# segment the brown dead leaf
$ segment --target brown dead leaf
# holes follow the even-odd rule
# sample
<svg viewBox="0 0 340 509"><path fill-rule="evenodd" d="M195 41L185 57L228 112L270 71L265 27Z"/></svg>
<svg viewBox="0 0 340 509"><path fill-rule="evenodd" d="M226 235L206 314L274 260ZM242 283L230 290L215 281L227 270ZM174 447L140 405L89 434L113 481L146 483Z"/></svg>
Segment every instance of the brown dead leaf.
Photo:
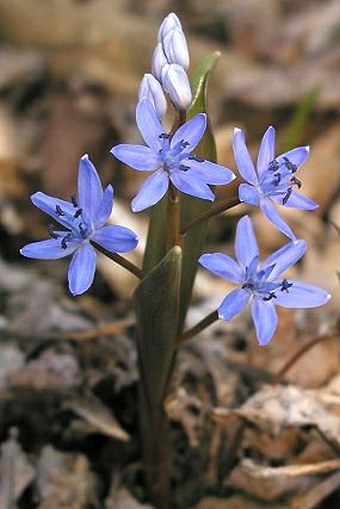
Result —
<svg viewBox="0 0 340 509"><path fill-rule="evenodd" d="M216 421L222 424L228 422L230 416L236 415L254 424L260 429L272 436L277 436L284 429L288 427L294 427L315 426L323 436L337 448L340 449L340 418L331 413L309 392L298 388L294 386L279 386L266 386L251 397L239 408L234 410L229 410L222 408L216 408L213 415Z"/></svg>
<svg viewBox="0 0 340 509"><path fill-rule="evenodd" d="M13 428L10 432L11 435L9 439L1 445L0 454L0 509L11 509L16 507L16 501L27 487L30 485L35 476L35 471L33 467L29 462L27 456L23 451L20 445L17 441L17 431Z"/></svg>
<svg viewBox="0 0 340 509"><path fill-rule="evenodd" d="M280 467L270 467L257 464L252 459L244 459L231 473L227 483L235 488L241 489L250 494L262 500L270 501L275 500L288 495L306 492L316 485L319 480L321 475L340 469L340 460L336 459L318 463L299 465L291 465Z"/></svg>
<svg viewBox="0 0 340 509"><path fill-rule="evenodd" d="M83 509L96 499L94 487L94 478L90 470L87 458L81 454L68 454L59 452L51 446L45 446L38 463L38 470L37 483L38 495L41 501L37 509Z"/></svg>
<svg viewBox="0 0 340 509"><path fill-rule="evenodd" d="M121 488L109 495L105 502L105 509L156 509L151 506L147 504L142 504L137 501L126 489Z"/></svg>
<svg viewBox="0 0 340 509"><path fill-rule="evenodd" d="M123 430L109 409L97 398L93 394L89 394L83 397L79 396L75 396L65 404L65 407L70 409L90 424L95 431L122 441L128 441L130 438L128 434Z"/></svg>
<svg viewBox="0 0 340 509"><path fill-rule="evenodd" d="M201 500L199 504L192 509L264 509L263 503L254 501L246 496L240 495L235 495L228 498L207 497ZM286 509L286 507L279 504L266 504L266 509Z"/></svg>

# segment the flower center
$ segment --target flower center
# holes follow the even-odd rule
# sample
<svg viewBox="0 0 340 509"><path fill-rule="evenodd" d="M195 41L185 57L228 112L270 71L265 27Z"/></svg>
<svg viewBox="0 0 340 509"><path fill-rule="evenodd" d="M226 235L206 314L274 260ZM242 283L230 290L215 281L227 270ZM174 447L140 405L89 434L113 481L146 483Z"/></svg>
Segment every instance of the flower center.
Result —
<svg viewBox="0 0 340 509"><path fill-rule="evenodd" d="M280 291L284 291L288 293L293 284L286 279L279 281L267 281L275 265L274 264L263 269L258 270L258 256L256 256L245 270L245 275L244 282L242 285L242 289L246 289L250 293L263 299L261 300L268 301L277 298L277 293Z"/></svg>
<svg viewBox="0 0 340 509"><path fill-rule="evenodd" d="M79 207L77 202L75 196L71 196L71 201L75 210L73 215L62 209L61 205L56 205L56 214L63 218L63 224L71 231L59 232L54 231L53 225L50 225L49 229L49 233L52 238L56 239L60 238L62 249L67 249L67 242L74 241L78 242L86 239L93 233L93 229L89 220L83 212L82 208Z"/></svg>
<svg viewBox="0 0 340 509"><path fill-rule="evenodd" d="M296 185L299 190L301 187L301 181L294 176L294 174L297 170L297 166L293 163L285 156L280 160L274 159L269 163L267 168L263 173L260 179L260 187L264 196L282 196L282 204L285 205L291 195L293 186Z"/></svg>
<svg viewBox="0 0 340 509"><path fill-rule="evenodd" d="M175 170L188 171L191 167L187 164L180 163L184 159L190 160L194 160L197 162L204 162L204 158L188 152L187 148L190 144L189 141L185 140L184 139L178 142L175 146L171 147L170 143L171 137L168 133L163 133L159 136L162 138L162 148L160 151L161 159L163 163L164 170L170 175Z"/></svg>

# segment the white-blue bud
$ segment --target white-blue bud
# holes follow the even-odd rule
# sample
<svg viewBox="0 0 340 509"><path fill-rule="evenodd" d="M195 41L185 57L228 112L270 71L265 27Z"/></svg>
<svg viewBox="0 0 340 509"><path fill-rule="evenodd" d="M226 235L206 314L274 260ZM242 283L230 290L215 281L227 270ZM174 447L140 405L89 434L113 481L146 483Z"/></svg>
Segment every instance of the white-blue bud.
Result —
<svg viewBox="0 0 340 509"><path fill-rule="evenodd" d="M175 29L168 31L164 37L162 43L163 47L163 51L167 60L171 64L177 64L181 65L184 69L188 69L190 61L188 48L185 36L182 30L175 28Z"/></svg>
<svg viewBox="0 0 340 509"><path fill-rule="evenodd" d="M152 59L152 68L151 66L152 73L160 82L161 80L161 75L163 67L168 64L168 62L164 53L163 48L161 43L158 43L154 51Z"/></svg>
<svg viewBox="0 0 340 509"><path fill-rule="evenodd" d="M164 87L168 93L171 101L177 109L182 110L187 110L190 105L192 101L192 95L189 81L186 73L182 66L175 64L170 64L164 71L162 75L162 83Z"/></svg>
<svg viewBox="0 0 340 509"><path fill-rule="evenodd" d="M177 28L181 30L182 30L182 27L179 19L175 13L172 12L168 15L167 15L160 26L158 33L158 37L157 38L158 42L163 42L163 39L168 32L173 29Z"/></svg>
<svg viewBox="0 0 340 509"><path fill-rule="evenodd" d="M139 100L147 98L153 106L156 112L158 117L161 118L165 115L167 108L167 104L165 96L161 85L157 79L153 75L148 73L149 74L145 74L140 84L138 94Z"/></svg>

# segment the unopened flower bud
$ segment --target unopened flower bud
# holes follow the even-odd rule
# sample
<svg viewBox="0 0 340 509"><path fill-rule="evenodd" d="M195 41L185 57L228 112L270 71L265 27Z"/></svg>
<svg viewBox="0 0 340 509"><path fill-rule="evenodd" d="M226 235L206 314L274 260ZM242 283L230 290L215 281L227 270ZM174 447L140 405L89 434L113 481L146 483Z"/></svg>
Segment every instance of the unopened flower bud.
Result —
<svg viewBox="0 0 340 509"><path fill-rule="evenodd" d="M164 53L163 48L161 43L158 43L154 51L152 59L152 73L160 82L161 80L161 75L163 67L168 64L168 62Z"/></svg>
<svg viewBox="0 0 340 509"><path fill-rule="evenodd" d="M157 79L153 75L148 73L149 74L145 74L141 82L138 93L139 99L147 98L151 102L159 118L163 117L165 115L167 108L167 104L165 96L161 85Z"/></svg>
<svg viewBox="0 0 340 509"><path fill-rule="evenodd" d="M179 19L176 14L173 12L166 16L159 28L157 40L162 43L165 36L169 31L177 28L178 29L182 30L182 27Z"/></svg>
<svg viewBox="0 0 340 509"><path fill-rule="evenodd" d="M184 69L188 69L190 60L188 48L185 36L182 30L177 28L167 32L162 41L163 51L167 60L171 64L177 64L181 65Z"/></svg>
<svg viewBox="0 0 340 509"><path fill-rule="evenodd" d="M182 110L186 110L190 105L192 101L192 95L189 81L186 73L184 69L180 65L176 64L170 64L167 69L162 76L162 83L164 87L167 91L169 95L172 102L177 109Z"/></svg>

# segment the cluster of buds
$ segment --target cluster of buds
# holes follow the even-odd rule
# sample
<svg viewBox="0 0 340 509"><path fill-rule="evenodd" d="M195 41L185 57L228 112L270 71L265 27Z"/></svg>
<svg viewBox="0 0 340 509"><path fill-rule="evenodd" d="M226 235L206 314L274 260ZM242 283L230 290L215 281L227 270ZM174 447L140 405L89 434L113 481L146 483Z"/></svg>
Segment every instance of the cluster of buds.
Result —
<svg viewBox="0 0 340 509"><path fill-rule="evenodd" d="M177 110L186 110L190 105L192 101L192 95L189 80L186 71L189 66L189 53L185 35L182 28L180 21L175 13L170 13L164 20L159 29L157 40L157 45L154 51L152 61L152 73L145 74L142 80L139 90L139 99L146 98L152 103L159 118L163 117L166 111L167 104L165 98L164 91L168 93L170 100Z"/></svg>

